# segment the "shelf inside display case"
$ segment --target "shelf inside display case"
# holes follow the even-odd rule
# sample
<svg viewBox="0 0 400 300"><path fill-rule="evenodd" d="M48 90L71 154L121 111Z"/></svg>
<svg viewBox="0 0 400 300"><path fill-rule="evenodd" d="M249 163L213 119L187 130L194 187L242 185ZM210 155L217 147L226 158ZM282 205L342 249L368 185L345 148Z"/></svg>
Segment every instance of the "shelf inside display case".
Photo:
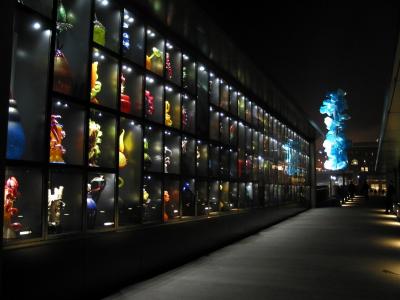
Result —
<svg viewBox="0 0 400 300"><path fill-rule="evenodd" d="M84 150L84 125L85 113L82 107L57 98L53 98L52 109L50 120L50 129L49 162L54 163L81 165L83 164Z"/></svg>
<svg viewBox="0 0 400 300"><path fill-rule="evenodd" d="M75 232L79 232L82 228L82 199L83 194L82 190L83 184L83 174L77 171L50 169L49 181L47 193L47 226L49 234L57 234Z"/></svg>
<svg viewBox="0 0 400 300"><path fill-rule="evenodd" d="M89 230L115 227L114 215L115 207L114 209L115 201L115 174L105 173L96 173L90 172L88 175L87 198L87 227Z"/></svg>
<svg viewBox="0 0 400 300"><path fill-rule="evenodd" d="M181 214L180 199L180 185L179 180L166 179L164 182L163 201L163 221L166 222L171 221L175 219L179 219Z"/></svg>
<svg viewBox="0 0 400 300"><path fill-rule="evenodd" d="M147 26L147 34L146 65L146 69L160 76L163 76L164 70L165 42L163 38L160 34L153 29Z"/></svg>
<svg viewBox="0 0 400 300"><path fill-rule="evenodd" d="M140 223L141 221L141 189L142 167L142 159L143 155L142 148L143 138L142 125L135 122L129 119L121 118L120 123L119 148L119 175L118 180L119 196L118 201L119 221L119 225L122 226Z"/></svg>
<svg viewBox="0 0 400 300"><path fill-rule="evenodd" d="M126 9L124 9L123 19L122 40L122 50L124 57L128 58L138 64L143 66L144 56L145 27L141 20L133 13Z"/></svg>
<svg viewBox="0 0 400 300"><path fill-rule="evenodd" d="M148 175L143 177L143 223L157 223L161 222L162 218L162 194L161 189L162 183L160 179L154 176Z"/></svg>
<svg viewBox="0 0 400 300"><path fill-rule="evenodd" d="M107 48L117 53L118 53L119 49L120 41L120 33L121 15L120 10L118 6L115 1L95 0L95 12L93 24L93 41L97 44Z"/></svg>

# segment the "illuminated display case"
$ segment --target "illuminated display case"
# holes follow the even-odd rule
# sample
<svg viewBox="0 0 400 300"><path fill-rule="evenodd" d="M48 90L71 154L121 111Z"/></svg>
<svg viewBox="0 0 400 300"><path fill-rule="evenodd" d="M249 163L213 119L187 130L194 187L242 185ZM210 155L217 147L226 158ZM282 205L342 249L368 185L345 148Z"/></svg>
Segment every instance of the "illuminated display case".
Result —
<svg viewBox="0 0 400 300"><path fill-rule="evenodd" d="M198 61L198 54L190 52L181 41L176 41L155 24L146 24L147 19L132 7L123 7L120 1L102 1L98 0L30 1L18 1L14 23L12 65L10 80L5 186L3 239L6 245L32 240L39 241L72 235L140 227L148 224L178 221L184 219L231 213L245 209L296 202L309 197L310 144L295 131L285 125L275 112L236 82L213 69L207 61Z"/></svg>

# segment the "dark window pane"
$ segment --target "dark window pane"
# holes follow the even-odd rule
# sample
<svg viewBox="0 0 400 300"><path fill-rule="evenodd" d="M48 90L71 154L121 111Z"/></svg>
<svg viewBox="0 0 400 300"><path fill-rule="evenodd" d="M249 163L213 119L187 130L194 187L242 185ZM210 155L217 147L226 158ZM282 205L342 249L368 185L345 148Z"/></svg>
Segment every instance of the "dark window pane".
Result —
<svg viewBox="0 0 400 300"><path fill-rule="evenodd" d="M141 20L137 18L134 14L129 11L125 9L124 12L123 28L122 47L123 52L124 56L130 59L136 63L140 65L144 65L144 46L145 32L145 28Z"/></svg>

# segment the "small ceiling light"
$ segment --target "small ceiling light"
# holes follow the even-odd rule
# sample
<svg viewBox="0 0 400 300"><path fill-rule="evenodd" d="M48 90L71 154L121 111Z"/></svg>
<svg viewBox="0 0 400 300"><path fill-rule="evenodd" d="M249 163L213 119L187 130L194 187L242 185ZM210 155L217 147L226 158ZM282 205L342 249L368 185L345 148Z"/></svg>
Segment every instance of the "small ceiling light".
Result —
<svg viewBox="0 0 400 300"><path fill-rule="evenodd" d="M107 0L102 0L101 3L103 6L107 6L109 3L109 1Z"/></svg>
<svg viewBox="0 0 400 300"><path fill-rule="evenodd" d="M41 24L38 22L36 22L32 25L33 29L38 30L41 28Z"/></svg>

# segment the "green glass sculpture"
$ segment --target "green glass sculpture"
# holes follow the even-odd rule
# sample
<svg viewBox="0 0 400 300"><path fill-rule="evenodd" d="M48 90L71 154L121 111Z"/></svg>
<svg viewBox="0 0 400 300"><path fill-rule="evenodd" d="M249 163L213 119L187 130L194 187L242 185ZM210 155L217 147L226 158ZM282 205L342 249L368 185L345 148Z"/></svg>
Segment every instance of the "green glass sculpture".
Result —
<svg viewBox="0 0 400 300"><path fill-rule="evenodd" d="M106 40L105 38L106 34L106 30L103 24L99 22L96 16L95 17L93 29L93 41L102 46L105 46Z"/></svg>

